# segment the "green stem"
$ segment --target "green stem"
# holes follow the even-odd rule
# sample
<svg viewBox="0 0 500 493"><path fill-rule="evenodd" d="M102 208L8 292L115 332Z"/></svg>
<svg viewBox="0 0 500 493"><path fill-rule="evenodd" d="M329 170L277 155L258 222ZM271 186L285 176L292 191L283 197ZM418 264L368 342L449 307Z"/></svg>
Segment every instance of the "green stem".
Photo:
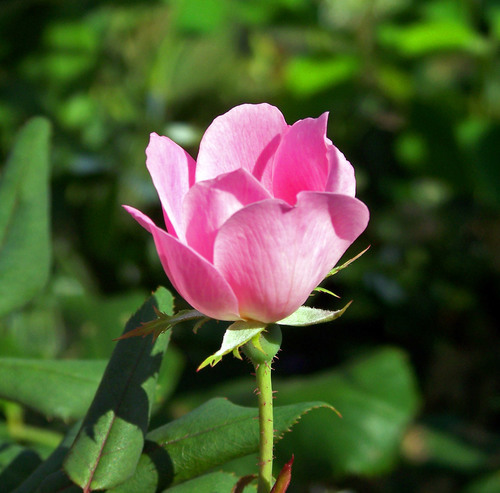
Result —
<svg viewBox="0 0 500 493"><path fill-rule="evenodd" d="M7 429L9 436L15 440L26 441L35 444L44 445L53 448L57 447L61 441L63 437L60 433L35 427L28 425L24 422L24 413L22 408L19 404L10 402L5 402L3 411L5 412Z"/></svg>
<svg viewBox="0 0 500 493"><path fill-rule="evenodd" d="M242 349L244 353L251 361L255 369L258 397L260 439L259 444L259 464L258 493L270 493L272 486L273 452L274 438L273 415L273 396L271 376L271 364L281 345L282 336L280 327L275 324L270 324L258 335L256 340L251 340Z"/></svg>
<svg viewBox="0 0 500 493"><path fill-rule="evenodd" d="M273 450L274 437L273 418L273 402L270 362L265 362L255 366L258 391L259 425L260 431L259 454L259 466L258 493L270 493L272 486Z"/></svg>

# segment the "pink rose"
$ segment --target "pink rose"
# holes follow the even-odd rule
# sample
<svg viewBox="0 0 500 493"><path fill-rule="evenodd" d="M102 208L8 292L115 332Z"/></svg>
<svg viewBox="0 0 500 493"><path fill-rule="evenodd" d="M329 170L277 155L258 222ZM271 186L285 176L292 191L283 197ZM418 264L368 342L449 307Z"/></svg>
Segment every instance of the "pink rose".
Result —
<svg viewBox="0 0 500 493"><path fill-rule="evenodd" d="M297 310L365 228L369 218L368 208L355 197L355 178L352 166L326 136L327 115L301 120L290 126L277 108L266 104L246 104L234 108L213 121L202 138L197 161L170 139L153 133L146 151L148 168L161 201L167 231L156 226L151 219L132 207L125 206L128 212L152 235L165 272L178 292L195 308L207 316L221 320L254 320L266 323L279 321Z"/></svg>

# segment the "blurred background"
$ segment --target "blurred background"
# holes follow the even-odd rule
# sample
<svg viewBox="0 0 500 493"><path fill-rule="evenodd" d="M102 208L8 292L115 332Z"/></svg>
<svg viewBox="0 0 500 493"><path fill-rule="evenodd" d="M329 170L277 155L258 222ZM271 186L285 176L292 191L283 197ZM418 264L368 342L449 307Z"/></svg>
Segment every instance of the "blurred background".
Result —
<svg viewBox="0 0 500 493"><path fill-rule="evenodd" d="M369 252L324 285L342 297L340 301L322 294L310 300L315 306L338 310L350 298L355 301L343 318L327 326L284 330L283 350L275 366L278 384L283 378L282 403L299 401L316 385L315 399L327 400L343 413L345 426L354 425L348 438L333 416L307 417L277 447L279 462L296 454L295 492L438 492L491 493L500 491L500 342L498 304L500 297L500 5L494 0L260 0L82 1L4 0L0 7L0 162L5 163L18 129L33 115L44 115L52 122L51 185L52 268L49 283L26 305L0 318L0 355L40 358L108 358L127 318L159 284L171 288L161 268L151 238L120 207L129 203L160 221L159 203L145 166L144 152L151 131L167 135L196 156L199 140L212 119L239 103L265 101L280 107L288 123L330 111L328 135L357 169L358 197L370 207L371 221L367 231L346 254L345 261L371 244ZM225 326L213 323L194 335L188 326L175 332L171 357L178 381L157 422L176 416L212 395L226 395L238 403L253 404L247 392L250 367L227 356L216 368L194 373L200 361L217 349ZM351 400L338 389L359 377L365 395L378 396L371 405L367 399ZM323 450L319 445L327 427L336 430ZM237 471L246 467L243 462L231 466ZM40 424L40 416L27 417Z"/></svg>

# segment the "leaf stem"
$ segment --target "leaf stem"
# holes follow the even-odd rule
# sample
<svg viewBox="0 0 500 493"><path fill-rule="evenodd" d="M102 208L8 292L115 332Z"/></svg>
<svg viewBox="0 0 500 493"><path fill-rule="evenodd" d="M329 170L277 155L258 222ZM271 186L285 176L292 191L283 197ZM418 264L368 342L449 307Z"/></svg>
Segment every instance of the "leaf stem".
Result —
<svg viewBox="0 0 500 493"><path fill-rule="evenodd" d="M258 493L267 493L271 492L272 482L273 452L274 437L273 418L273 400L270 362L265 362L255 366L258 391L259 425L260 432L259 451L259 464Z"/></svg>

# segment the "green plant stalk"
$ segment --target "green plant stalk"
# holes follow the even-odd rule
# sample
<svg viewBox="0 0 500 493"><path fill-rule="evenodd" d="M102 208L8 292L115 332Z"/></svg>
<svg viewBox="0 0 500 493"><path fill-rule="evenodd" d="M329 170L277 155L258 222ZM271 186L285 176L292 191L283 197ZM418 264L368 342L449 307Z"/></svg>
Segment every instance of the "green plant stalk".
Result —
<svg viewBox="0 0 500 493"><path fill-rule="evenodd" d="M273 414L273 396L271 374L271 364L281 345L282 335L279 325L271 324L255 338L243 346L242 350L252 363L255 369L257 386L259 417L259 460L258 493L270 493L272 487L273 451L274 437Z"/></svg>
<svg viewBox="0 0 500 493"><path fill-rule="evenodd" d="M53 448L57 447L63 438L63 435L57 432L43 429L25 424L23 420L23 409L17 403L5 402L3 407L6 418L7 431L10 437L15 440L24 441L35 444L44 445Z"/></svg>
<svg viewBox="0 0 500 493"><path fill-rule="evenodd" d="M273 402L271 372L270 362L266 362L255 366L258 391L259 425L260 434L259 447L259 465L258 488L258 493L269 493L272 487L273 451L274 438L273 415Z"/></svg>

